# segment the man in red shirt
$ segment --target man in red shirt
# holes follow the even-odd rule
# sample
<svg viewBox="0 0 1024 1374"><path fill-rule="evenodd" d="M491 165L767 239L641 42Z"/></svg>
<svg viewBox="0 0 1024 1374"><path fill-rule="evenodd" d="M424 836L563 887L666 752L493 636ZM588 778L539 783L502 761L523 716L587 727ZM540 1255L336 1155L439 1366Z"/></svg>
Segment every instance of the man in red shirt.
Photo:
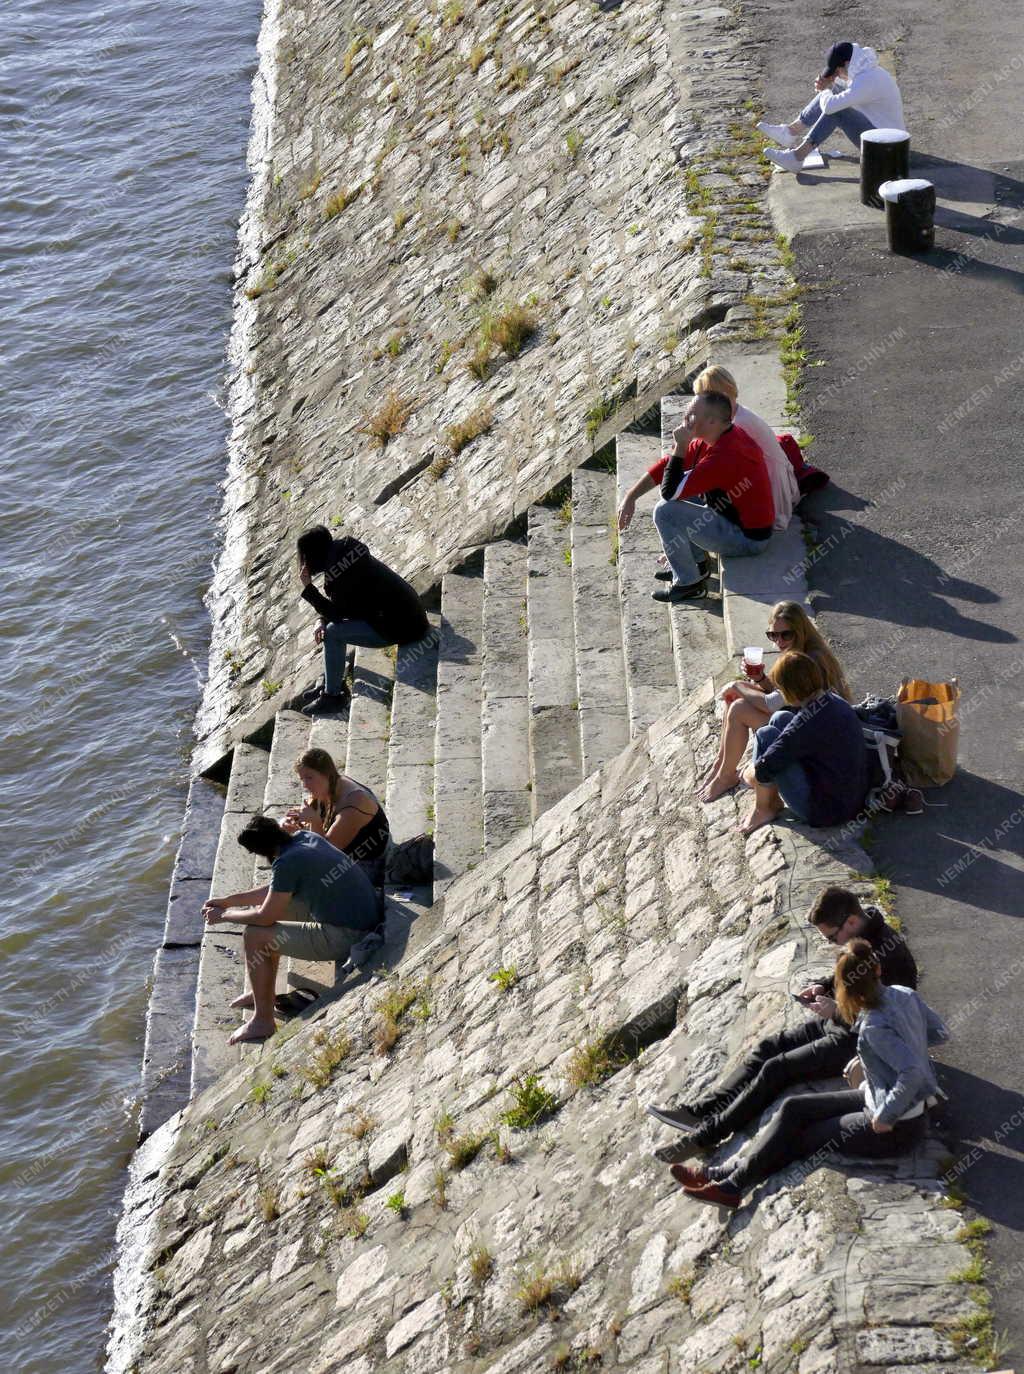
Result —
<svg viewBox="0 0 1024 1374"><path fill-rule="evenodd" d="M708 392L696 397L674 435L674 452L655 463L624 497L617 517L620 531L631 523L637 498L660 484L662 498L654 508L653 516L671 571L655 574L671 584L652 593L655 600L672 603L694 600L706 596L707 561L701 556L705 550L731 557L757 555L767 551L775 516L769 477L760 447L732 423L731 401L719 392Z"/></svg>

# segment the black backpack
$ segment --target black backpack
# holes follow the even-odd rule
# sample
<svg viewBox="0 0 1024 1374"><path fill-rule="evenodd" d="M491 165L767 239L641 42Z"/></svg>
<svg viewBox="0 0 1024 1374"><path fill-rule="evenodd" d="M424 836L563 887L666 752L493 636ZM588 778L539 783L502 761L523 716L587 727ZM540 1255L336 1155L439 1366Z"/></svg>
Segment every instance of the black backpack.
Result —
<svg viewBox="0 0 1024 1374"><path fill-rule="evenodd" d="M424 833L397 844L392 842L389 848L386 861L387 880L390 884L415 886L433 883L434 855L434 841L431 835Z"/></svg>

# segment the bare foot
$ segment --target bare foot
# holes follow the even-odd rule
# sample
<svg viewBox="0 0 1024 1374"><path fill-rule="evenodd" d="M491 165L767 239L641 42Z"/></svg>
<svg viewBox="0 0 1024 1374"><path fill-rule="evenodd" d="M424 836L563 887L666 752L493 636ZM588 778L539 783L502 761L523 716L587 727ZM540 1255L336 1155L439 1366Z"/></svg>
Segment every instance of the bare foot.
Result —
<svg viewBox="0 0 1024 1374"><path fill-rule="evenodd" d="M783 804L762 809L755 806L748 817L745 823L737 827L740 834L749 835L764 826L772 823L785 808Z"/></svg>
<svg viewBox="0 0 1024 1374"><path fill-rule="evenodd" d="M738 772L734 771L720 775L716 775L709 779L701 793L701 800L708 804L725 795L739 785L742 780Z"/></svg>
<svg viewBox="0 0 1024 1374"><path fill-rule="evenodd" d="M255 1005L252 992L246 992L231 1001L230 1005L232 1008L239 1009L253 1010Z"/></svg>
<svg viewBox="0 0 1024 1374"><path fill-rule="evenodd" d="M276 1023L273 1018L262 1019L254 1015L229 1037L228 1044L233 1045L253 1041L265 1040L274 1034L276 1030Z"/></svg>

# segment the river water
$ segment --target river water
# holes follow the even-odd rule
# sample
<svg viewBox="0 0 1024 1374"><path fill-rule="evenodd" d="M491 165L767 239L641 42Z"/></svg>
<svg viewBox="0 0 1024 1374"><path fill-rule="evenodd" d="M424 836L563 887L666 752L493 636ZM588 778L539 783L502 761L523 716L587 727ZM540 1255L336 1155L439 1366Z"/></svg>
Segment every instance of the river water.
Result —
<svg viewBox="0 0 1024 1374"><path fill-rule="evenodd" d="M80 1374L101 1367L109 1307L113 1236L135 1124L148 976L159 937L183 802L190 726L205 670L207 623L202 597L211 577L227 427L217 401L230 322L230 270L246 180L245 156L260 0L83 3L79 0L8 0L0 33L0 378L0 529L0 774L7 880L0 927L6 982L0 1009L0 1207L1 1370L30 1374Z"/></svg>

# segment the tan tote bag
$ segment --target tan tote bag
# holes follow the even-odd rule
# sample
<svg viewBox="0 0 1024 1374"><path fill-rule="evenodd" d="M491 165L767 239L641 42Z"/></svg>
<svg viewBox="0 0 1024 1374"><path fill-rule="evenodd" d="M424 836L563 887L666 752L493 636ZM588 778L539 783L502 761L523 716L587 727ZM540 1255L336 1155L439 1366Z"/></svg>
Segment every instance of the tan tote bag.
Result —
<svg viewBox="0 0 1024 1374"><path fill-rule="evenodd" d="M897 698L898 723L902 733L900 759L906 781L913 788L944 786L956 772L959 737L958 709L960 692L957 679L939 684L916 679L903 679Z"/></svg>

